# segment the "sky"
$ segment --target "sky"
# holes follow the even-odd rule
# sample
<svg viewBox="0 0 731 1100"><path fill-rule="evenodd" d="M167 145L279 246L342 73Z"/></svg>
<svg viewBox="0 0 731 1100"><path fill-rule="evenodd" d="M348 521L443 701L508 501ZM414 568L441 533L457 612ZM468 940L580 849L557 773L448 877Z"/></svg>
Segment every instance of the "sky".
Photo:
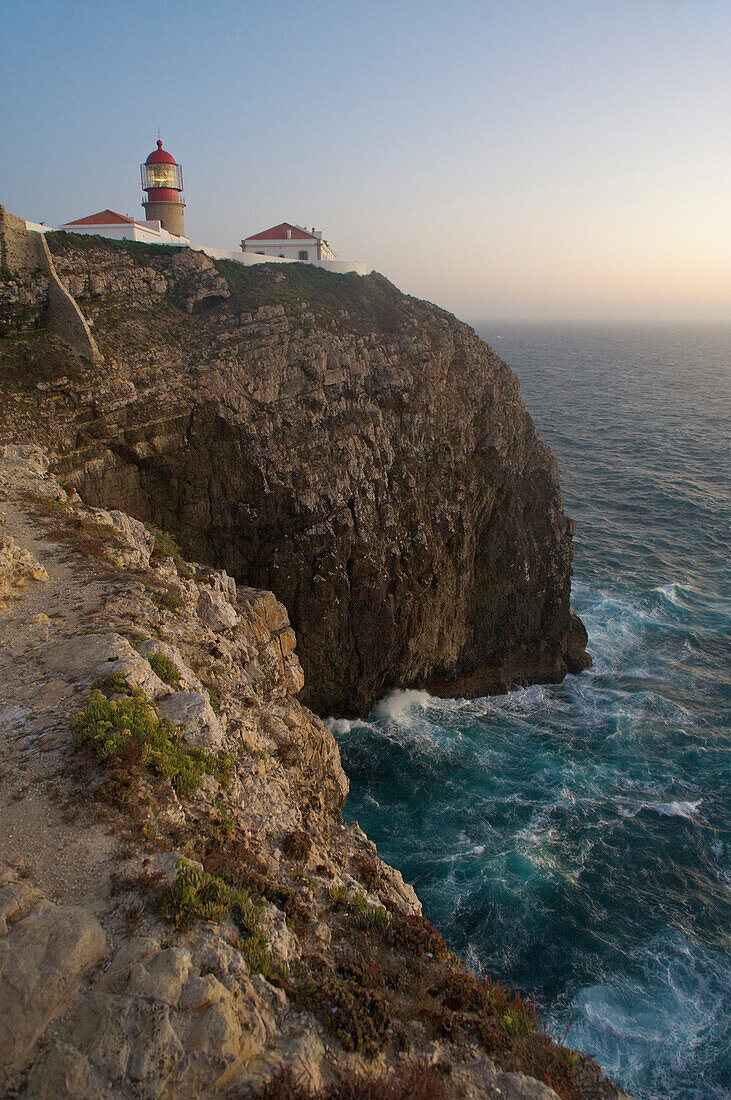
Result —
<svg viewBox="0 0 731 1100"><path fill-rule="evenodd" d="M255 0L174 1L0 0L0 200L12 214L54 225L107 208L142 218L139 164L155 146L157 132L184 169L187 234L198 244L237 251L241 238L283 221L320 228L341 259L360 259L409 293L430 299L468 320L731 321L731 0Z"/></svg>

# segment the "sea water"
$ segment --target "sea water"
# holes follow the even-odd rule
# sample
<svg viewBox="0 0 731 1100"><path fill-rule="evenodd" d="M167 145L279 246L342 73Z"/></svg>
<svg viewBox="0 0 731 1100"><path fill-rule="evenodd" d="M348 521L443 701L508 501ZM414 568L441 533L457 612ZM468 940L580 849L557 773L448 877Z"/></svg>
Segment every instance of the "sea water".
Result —
<svg viewBox="0 0 731 1100"><path fill-rule="evenodd" d="M587 627L594 668L554 686L534 686L499 697L441 701L421 692L396 692L376 706L366 722L332 722L352 785L345 816L359 820L387 859L416 887L426 914L472 965L537 996L551 1034L589 1053L638 1100L718 1100L731 1097L731 773L729 748L731 585L729 572L731 328L509 327L485 324L477 330L516 371L527 406L559 462L566 512L577 520L572 602Z"/></svg>

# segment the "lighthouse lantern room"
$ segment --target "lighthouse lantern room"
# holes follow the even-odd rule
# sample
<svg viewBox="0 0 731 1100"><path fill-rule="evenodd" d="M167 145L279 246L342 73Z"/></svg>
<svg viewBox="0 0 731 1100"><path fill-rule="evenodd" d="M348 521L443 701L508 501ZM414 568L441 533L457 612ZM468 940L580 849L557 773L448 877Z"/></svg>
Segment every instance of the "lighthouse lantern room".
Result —
<svg viewBox="0 0 731 1100"><path fill-rule="evenodd" d="M173 235L185 237L183 209L185 205L181 198L183 187L182 167L175 161L174 157L162 148L162 141L158 139L156 148L141 166L141 176L142 188L147 194L147 199L142 203L147 221L160 221L163 228Z"/></svg>

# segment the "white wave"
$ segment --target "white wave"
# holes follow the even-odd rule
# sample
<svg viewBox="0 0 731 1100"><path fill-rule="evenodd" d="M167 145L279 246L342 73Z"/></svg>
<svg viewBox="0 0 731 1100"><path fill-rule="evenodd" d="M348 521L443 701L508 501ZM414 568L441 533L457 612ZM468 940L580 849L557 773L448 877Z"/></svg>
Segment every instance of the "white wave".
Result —
<svg viewBox="0 0 731 1100"><path fill-rule="evenodd" d="M688 801L672 801L668 803L647 804L646 808L650 809L659 814L665 816L676 816L688 819L696 815L703 800L700 799L694 802Z"/></svg>
<svg viewBox="0 0 731 1100"><path fill-rule="evenodd" d="M689 820L696 816L702 803L703 799L699 799L695 801L672 801L663 803L644 801L636 805L618 802L617 807L618 811L623 818L634 818L643 811L648 811L656 813L662 816L679 817Z"/></svg>
<svg viewBox="0 0 731 1100"><path fill-rule="evenodd" d="M653 590L663 596L676 606L682 606L679 596L679 592L682 591L682 586L675 582L671 582L664 585L656 586Z"/></svg>
<svg viewBox="0 0 731 1100"><path fill-rule="evenodd" d="M406 720L411 711L418 709L424 709L431 703L432 698L426 691L412 690L394 690L374 706L372 713L374 717L383 720L401 722Z"/></svg>
<svg viewBox="0 0 731 1100"><path fill-rule="evenodd" d="M338 719L330 717L325 719L325 723L333 735L346 735L350 733L355 723L350 720L342 718Z"/></svg>

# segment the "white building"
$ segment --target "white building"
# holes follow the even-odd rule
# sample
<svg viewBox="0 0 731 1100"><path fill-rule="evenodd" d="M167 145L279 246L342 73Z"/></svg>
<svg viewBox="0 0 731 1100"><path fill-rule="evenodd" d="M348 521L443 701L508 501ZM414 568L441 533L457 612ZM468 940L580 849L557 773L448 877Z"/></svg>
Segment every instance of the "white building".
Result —
<svg viewBox="0 0 731 1100"><path fill-rule="evenodd" d="M336 260L336 254L323 237L322 232L314 229L310 232L303 227L286 223L282 223L241 241L242 252L304 262L332 261Z"/></svg>
<svg viewBox="0 0 731 1100"><path fill-rule="evenodd" d="M173 235L163 228L159 220L139 221L107 209L95 214L61 225L59 229L70 232L85 234L94 234L113 239L139 241L152 244L162 244L186 246L191 242L187 237Z"/></svg>

